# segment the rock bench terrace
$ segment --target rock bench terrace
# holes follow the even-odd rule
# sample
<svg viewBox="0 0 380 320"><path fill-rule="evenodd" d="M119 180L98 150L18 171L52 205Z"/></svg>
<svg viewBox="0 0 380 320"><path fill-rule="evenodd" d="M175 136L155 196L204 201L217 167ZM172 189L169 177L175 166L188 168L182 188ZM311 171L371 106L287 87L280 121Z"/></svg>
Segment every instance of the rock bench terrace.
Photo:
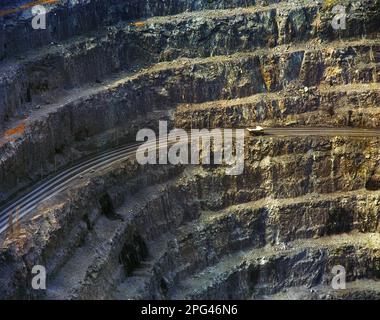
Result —
<svg viewBox="0 0 380 320"><path fill-rule="evenodd" d="M0 58L0 211L19 197L42 189L44 181L87 159L121 146L136 144L136 133L142 128L157 129L159 121L168 121L170 127L183 129L244 128L264 127L265 136L245 135L244 173L236 176L227 176L224 165L140 165L134 157L124 157L75 178L70 186L41 203L22 221L17 232L0 234L0 299L376 299L380 296L380 136L377 132L380 127L380 0L162 0L61 0L47 5L47 29L33 30L31 9L18 9L27 1L4 1L0 6ZM46 266L47 290L34 290L30 287L34 265ZM347 289L335 291L331 286L332 270L337 264L346 267ZM343 5L346 11L346 29L336 30L331 25L334 5Z"/></svg>

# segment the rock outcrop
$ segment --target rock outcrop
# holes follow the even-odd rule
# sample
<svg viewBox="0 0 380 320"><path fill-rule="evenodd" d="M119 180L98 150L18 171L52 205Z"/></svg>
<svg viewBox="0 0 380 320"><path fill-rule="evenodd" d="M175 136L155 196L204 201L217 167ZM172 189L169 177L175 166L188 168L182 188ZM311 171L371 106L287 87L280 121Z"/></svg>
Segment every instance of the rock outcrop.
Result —
<svg viewBox="0 0 380 320"><path fill-rule="evenodd" d="M0 10L11 7L18 11L0 17L0 201L6 202L11 196L81 158L114 146L135 141L136 132L143 127L156 128L159 120L167 119L173 127L192 128L242 127L260 125L271 127L345 127L371 129L379 128L380 4L378 0L354 1L253 0L213 1L184 0L166 1L66 0L47 6L48 29L31 30L31 10L17 10L17 4L4 2ZM380 293L380 226L380 141L378 137L313 136L245 137L245 172L238 176L227 176L223 167L205 166L140 166L134 159L122 160L79 181L71 188L39 206L15 234L4 236L0 257L0 297L8 299L331 299L378 298ZM31 289L31 268L37 264L46 266L48 278L46 291L41 292ZM331 288L332 268L336 265L345 266L347 274L347 289L339 292ZM345 5L348 28L334 31L332 7L337 4Z"/></svg>

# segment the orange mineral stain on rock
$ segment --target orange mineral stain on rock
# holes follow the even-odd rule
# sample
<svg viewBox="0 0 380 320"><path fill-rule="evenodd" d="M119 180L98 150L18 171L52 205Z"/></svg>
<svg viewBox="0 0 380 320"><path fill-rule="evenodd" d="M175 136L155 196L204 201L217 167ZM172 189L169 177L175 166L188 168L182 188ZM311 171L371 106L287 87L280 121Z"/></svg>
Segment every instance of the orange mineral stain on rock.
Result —
<svg viewBox="0 0 380 320"><path fill-rule="evenodd" d="M132 23L133 26L138 27L143 27L145 24L145 22L139 21L140 22L136 22Z"/></svg>
<svg viewBox="0 0 380 320"><path fill-rule="evenodd" d="M21 124L13 128L6 131L4 135L6 136L4 137L10 137L14 135L20 135L24 133L25 131L25 123L21 123Z"/></svg>

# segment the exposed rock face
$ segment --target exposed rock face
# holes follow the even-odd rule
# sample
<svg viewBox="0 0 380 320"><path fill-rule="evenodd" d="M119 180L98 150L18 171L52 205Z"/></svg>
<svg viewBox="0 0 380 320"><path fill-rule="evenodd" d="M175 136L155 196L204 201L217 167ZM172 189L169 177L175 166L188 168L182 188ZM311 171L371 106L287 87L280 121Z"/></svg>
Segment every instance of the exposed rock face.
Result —
<svg viewBox="0 0 380 320"><path fill-rule="evenodd" d="M0 142L0 200L5 201L13 193L83 156L123 143L134 141L137 130L143 127L156 128L159 119L169 119L173 126L184 128L240 127L259 125L270 126L379 128L380 76L379 1L251 1L241 0L208 2L199 0L151 1L88 0L84 1L62 1L49 7L48 28L42 31L31 30L30 13L22 11L0 17L0 125L3 135ZM0 298L93 299L232 299L293 299L378 298L380 267L379 207L380 203L380 140L376 137L246 137L244 174L235 177L227 176L223 168L204 166L140 166L133 159L122 161L78 182L76 186L40 206L19 233L5 239L0 256ZM31 289L31 268L38 263L47 267L48 289L41 293ZM332 4L346 4L347 29L338 31L331 28ZM331 290L332 268L336 265L346 266L348 286L344 291ZM17 5L4 2L3 8Z"/></svg>

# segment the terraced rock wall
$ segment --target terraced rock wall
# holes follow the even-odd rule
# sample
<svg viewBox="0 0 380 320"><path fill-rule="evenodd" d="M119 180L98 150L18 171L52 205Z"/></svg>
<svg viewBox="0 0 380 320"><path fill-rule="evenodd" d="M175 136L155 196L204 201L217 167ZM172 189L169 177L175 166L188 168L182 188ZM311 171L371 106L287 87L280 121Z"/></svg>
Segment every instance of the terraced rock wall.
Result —
<svg viewBox="0 0 380 320"><path fill-rule="evenodd" d="M0 149L0 199L5 200L13 193L86 155L123 143L134 141L137 130L143 127L157 127L158 120L169 119L172 126L187 128L240 127L259 125L278 127L323 127L378 128L379 78L379 1L339 1L347 6L347 29L338 31L331 29L332 7L326 2L304 1L97 1L74 4L64 1L52 6L48 18L56 13L47 30L38 34L28 29L30 19L17 14L0 18L6 32L0 33L0 126L3 132ZM0 298L92 299L192 299L257 299L300 298L304 299L375 298L379 296L379 218L380 158L378 137L308 136L245 137L245 173L235 177L227 176L223 167L197 166L139 166L133 160L123 161L78 182L76 186L40 206L16 239L6 239L0 254ZM30 288L31 268L37 264L46 265L48 273L47 291L40 293ZM331 289L332 267L343 264L347 269L348 290L340 292ZM11 33L19 40L5 46ZM25 52L26 38L31 44Z"/></svg>
<svg viewBox="0 0 380 320"><path fill-rule="evenodd" d="M347 266L348 277L360 292L368 292L368 279L377 279L379 270L378 252L379 210L379 191L366 191L366 180L372 172L376 158L368 157L378 141L322 139L313 138L305 139L295 138L267 140L254 138L244 175L236 177L226 176L223 168L147 168L142 171L139 165L125 162L98 174L96 178L82 183L66 194L38 208L39 216L24 229L31 239L8 258L20 271L8 281L13 284L17 275L27 276L32 266L38 263L47 266L49 277L46 298L118 298L261 298L282 292L289 287L316 288L307 293L321 291L321 297L334 295L329 290L331 268L338 263ZM13 292L14 296L36 297L35 292L26 286L22 292ZM354 165L356 154L366 155L361 166ZM3 296L11 297L9 284L3 286ZM293 270L298 267L297 272L278 274L279 270ZM19 264L19 254L23 255L25 264ZM28 283L29 279L16 278L21 283Z"/></svg>

